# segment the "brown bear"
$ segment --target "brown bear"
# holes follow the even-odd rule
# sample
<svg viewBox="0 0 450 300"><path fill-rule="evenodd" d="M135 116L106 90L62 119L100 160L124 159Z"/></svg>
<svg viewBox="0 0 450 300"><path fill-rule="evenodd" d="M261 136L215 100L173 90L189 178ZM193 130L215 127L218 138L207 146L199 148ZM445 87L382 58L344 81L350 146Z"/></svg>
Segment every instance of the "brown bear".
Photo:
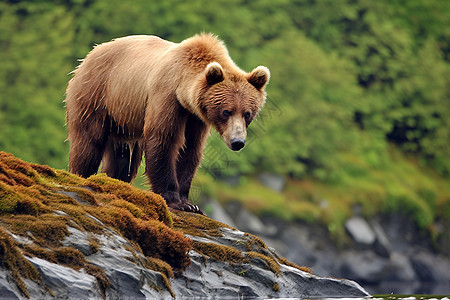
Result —
<svg viewBox="0 0 450 300"><path fill-rule="evenodd" d="M169 207L181 210L203 213L198 207L190 204L188 197L192 179L200 163L206 139L212 126L218 131L229 148L236 151L245 146L246 129L262 107L266 98L265 88L271 74L265 66L259 66L249 73L242 71L231 59L223 42L212 34L200 34L179 43L170 42L155 36L131 36L120 38L96 46L75 70L66 90L66 106L68 133L70 144L69 171L85 177L95 174L102 162L101 171L112 177L128 182L135 178L144 152L146 165L145 172L150 182L152 190L164 197Z"/></svg>

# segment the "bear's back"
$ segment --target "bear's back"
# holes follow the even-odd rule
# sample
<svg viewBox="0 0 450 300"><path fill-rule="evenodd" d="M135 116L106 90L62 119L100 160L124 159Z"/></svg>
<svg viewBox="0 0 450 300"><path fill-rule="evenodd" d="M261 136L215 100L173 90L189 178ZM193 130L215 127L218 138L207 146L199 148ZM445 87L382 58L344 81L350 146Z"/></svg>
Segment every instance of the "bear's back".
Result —
<svg viewBox="0 0 450 300"><path fill-rule="evenodd" d="M162 39L155 36L148 36L141 35L137 36L130 36L116 39L108 43L102 44L96 47L92 52L96 57L93 57L103 62L104 66L108 66L105 71L108 77L105 81L105 90L104 105L107 107L109 115L119 124L126 124L131 127L141 127L145 114L146 102L149 97L149 85L156 82L156 78L167 63L164 54L170 48L177 44Z"/></svg>

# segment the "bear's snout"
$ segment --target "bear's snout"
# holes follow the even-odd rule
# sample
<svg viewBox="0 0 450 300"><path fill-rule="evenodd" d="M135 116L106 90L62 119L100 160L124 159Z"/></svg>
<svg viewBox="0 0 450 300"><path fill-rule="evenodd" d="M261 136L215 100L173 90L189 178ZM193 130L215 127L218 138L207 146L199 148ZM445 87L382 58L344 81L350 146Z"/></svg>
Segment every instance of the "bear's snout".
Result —
<svg viewBox="0 0 450 300"><path fill-rule="evenodd" d="M231 148L233 151L237 151L241 149L245 146L245 140L240 138L234 138L230 140Z"/></svg>

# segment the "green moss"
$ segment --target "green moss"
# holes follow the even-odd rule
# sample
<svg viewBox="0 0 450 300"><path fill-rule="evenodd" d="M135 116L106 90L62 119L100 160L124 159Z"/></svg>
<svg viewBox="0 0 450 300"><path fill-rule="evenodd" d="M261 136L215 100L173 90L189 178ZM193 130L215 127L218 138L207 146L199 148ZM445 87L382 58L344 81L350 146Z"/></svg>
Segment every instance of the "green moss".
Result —
<svg viewBox="0 0 450 300"><path fill-rule="evenodd" d="M137 218L141 218L145 215L142 209L132 203L129 202L124 200L118 199L119 200L114 200L109 203L109 205L114 206L120 208L124 208L130 212L133 216Z"/></svg>

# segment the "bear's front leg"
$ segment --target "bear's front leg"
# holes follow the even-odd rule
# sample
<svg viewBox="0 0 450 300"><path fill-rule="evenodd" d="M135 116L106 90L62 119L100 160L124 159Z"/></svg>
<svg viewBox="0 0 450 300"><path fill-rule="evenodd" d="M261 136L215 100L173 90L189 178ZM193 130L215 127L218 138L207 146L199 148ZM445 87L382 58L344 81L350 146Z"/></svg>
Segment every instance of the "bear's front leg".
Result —
<svg viewBox="0 0 450 300"><path fill-rule="evenodd" d="M181 200L184 205L190 207L192 212L203 214L205 213L197 206L190 203L189 198L189 192L191 187L191 183L200 163L204 146L205 146L206 140L210 127L194 115L190 114L187 119L185 130L185 144L180 151L177 163L176 173L178 180Z"/></svg>
<svg viewBox="0 0 450 300"><path fill-rule="evenodd" d="M158 138L151 137L146 140L145 158L146 164L145 172L150 182L152 191L160 195L165 199L168 206L176 209L181 202L179 192L179 187L176 175L175 165L178 152L174 153L173 145L158 141Z"/></svg>

